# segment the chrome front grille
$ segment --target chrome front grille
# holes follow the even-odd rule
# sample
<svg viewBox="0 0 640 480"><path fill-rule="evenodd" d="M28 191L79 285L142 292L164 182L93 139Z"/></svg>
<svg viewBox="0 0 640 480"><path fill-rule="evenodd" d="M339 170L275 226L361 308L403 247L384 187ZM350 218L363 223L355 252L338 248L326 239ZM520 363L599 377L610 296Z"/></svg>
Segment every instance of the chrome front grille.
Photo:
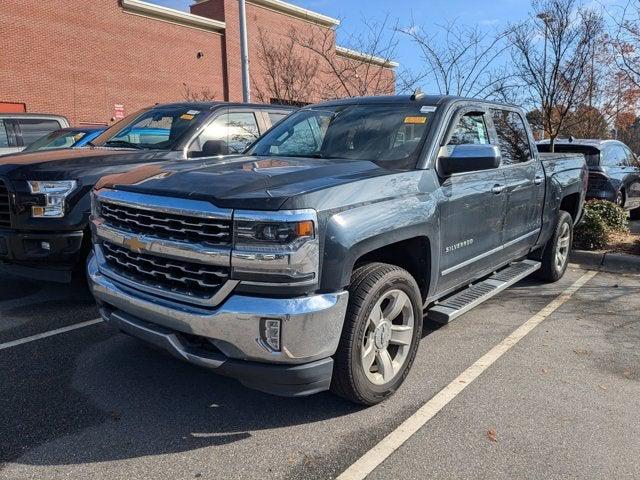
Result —
<svg viewBox="0 0 640 480"><path fill-rule="evenodd" d="M10 197L8 189L4 181L0 179L0 227L11 227L11 218L10 201Z"/></svg>
<svg viewBox="0 0 640 480"><path fill-rule="evenodd" d="M147 286L182 295L204 299L212 297L229 278L229 267L208 265L172 259L144 253L136 253L124 247L106 242L102 242L103 255L108 266L115 273L131 281Z"/></svg>
<svg viewBox="0 0 640 480"><path fill-rule="evenodd" d="M152 235L158 238L219 246L230 246L232 241L232 225L230 220L191 216L139 208L132 206L114 203L100 202L100 215L108 225L123 230L135 233Z"/></svg>

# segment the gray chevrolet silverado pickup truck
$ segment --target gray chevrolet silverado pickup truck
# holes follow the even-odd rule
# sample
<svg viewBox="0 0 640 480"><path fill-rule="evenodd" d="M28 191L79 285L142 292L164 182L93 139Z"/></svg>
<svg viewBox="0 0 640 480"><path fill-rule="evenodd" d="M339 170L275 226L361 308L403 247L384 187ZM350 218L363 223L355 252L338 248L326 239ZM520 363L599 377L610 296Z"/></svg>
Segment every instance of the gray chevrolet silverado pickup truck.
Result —
<svg viewBox="0 0 640 480"><path fill-rule="evenodd" d="M281 395L305 395L329 389L355 402L371 406L394 393L403 382L414 360L425 317L444 324L534 271L542 280L555 281L564 275L571 246L573 227L581 216L588 172L582 155L539 154L522 110L511 106L464 98L416 95L348 99L309 106L292 115L257 140L243 155L203 159L197 162L156 164L102 179L95 188L92 213L93 253L88 264L89 283L105 320L122 331L163 348L182 359L234 378L255 389Z"/></svg>

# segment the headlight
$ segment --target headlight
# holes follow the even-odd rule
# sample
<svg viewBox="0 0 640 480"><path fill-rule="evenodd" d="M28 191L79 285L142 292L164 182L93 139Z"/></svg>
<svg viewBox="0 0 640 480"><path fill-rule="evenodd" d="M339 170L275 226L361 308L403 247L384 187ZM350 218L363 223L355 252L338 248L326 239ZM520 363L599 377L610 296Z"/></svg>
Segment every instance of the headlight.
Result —
<svg viewBox="0 0 640 480"><path fill-rule="evenodd" d="M261 212L235 211L234 216L234 246L231 265L233 278L249 283L272 284L310 285L317 282L319 263L319 242L317 236L317 216L315 210L295 210L295 211Z"/></svg>
<svg viewBox="0 0 640 480"><path fill-rule="evenodd" d="M27 181L32 194L41 195L45 198L45 206L32 206L31 214L33 218L60 218L65 216L65 200L76 187L78 183L74 180L65 180L63 181Z"/></svg>

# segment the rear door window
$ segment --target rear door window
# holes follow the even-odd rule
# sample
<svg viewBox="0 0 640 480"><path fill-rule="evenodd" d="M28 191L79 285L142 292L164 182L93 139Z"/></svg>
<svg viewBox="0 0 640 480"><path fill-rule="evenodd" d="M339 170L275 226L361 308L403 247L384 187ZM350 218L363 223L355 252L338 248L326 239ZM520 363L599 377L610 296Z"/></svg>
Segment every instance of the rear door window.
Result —
<svg viewBox="0 0 640 480"><path fill-rule="evenodd" d="M0 148L5 148L9 147L9 140L7 131L4 120L0 120Z"/></svg>
<svg viewBox="0 0 640 480"><path fill-rule="evenodd" d="M532 158L527 130L523 118L517 112L506 110L492 109L491 112L501 152L503 165L508 165L526 162Z"/></svg>
<svg viewBox="0 0 640 480"><path fill-rule="evenodd" d="M617 145L608 145L604 150L604 165L609 167L624 166L626 161L626 152L621 146Z"/></svg>
<svg viewBox="0 0 640 480"><path fill-rule="evenodd" d="M23 145L27 146L42 137L62 127L58 121L51 119L29 119L27 118L23 119L21 118L16 120L21 130Z"/></svg>

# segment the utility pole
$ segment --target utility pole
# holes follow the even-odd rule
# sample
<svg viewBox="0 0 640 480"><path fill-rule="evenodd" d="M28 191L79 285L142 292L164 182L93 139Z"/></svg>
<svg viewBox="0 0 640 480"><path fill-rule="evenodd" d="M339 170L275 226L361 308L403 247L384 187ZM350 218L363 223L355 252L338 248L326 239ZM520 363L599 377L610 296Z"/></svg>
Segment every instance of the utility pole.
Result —
<svg viewBox="0 0 640 480"><path fill-rule="evenodd" d="M545 28L544 41L543 64L542 93L542 101L540 114L542 130L541 131L541 140L545 140L545 114L547 95L546 89L547 81L547 47L549 31L549 23L553 21L553 16L547 12L543 12L537 15L536 17L543 21Z"/></svg>
<svg viewBox="0 0 640 480"><path fill-rule="evenodd" d="M246 11L245 0L239 0L239 10L240 32L241 65L243 90L243 102L247 103L250 102L250 87L249 62L246 15Z"/></svg>

